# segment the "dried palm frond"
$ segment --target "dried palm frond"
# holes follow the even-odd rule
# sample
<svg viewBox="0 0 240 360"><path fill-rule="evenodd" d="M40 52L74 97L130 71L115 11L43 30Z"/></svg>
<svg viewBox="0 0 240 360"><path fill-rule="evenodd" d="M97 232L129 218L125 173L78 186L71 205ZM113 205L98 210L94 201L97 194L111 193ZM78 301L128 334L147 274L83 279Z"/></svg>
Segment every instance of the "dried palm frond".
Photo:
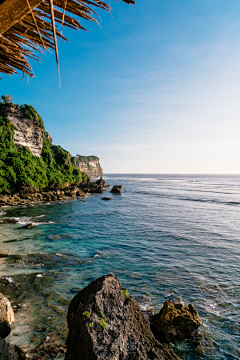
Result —
<svg viewBox="0 0 240 360"><path fill-rule="evenodd" d="M0 72L8 74L14 74L19 70L32 77L34 74L27 58L29 58L40 61L40 57L36 55L36 51L43 52L50 49L55 49L57 64L58 60L57 37L67 40L57 28L58 25L65 26L75 29L87 30L80 24L80 19L97 22L94 16L98 15L96 9L102 9L109 12L111 8L105 1L99 0L43 0L39 2L38 0L0 0ZM135 0L121 0L129 4L134 4ZM21 9L14 8L14 2L21 5Z"/></svg>

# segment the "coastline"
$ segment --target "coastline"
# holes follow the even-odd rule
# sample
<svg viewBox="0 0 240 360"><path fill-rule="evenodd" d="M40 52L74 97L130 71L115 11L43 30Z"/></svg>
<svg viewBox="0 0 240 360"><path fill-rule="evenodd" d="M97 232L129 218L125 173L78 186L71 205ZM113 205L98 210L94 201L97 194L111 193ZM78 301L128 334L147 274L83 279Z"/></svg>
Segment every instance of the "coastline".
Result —
<svg viewBox="0 0 240 360"><path fill-rule="evenodd" d="M23 186L19 191L15 193L11 193L10 191L3 191L0 195L0 207L7 205L11 206L28 205L32 203L37 203L53 201L63 201L69 198L84 198L86 195L86 193L94 194L98 193L99 195L105 189L109 187L109 185L106 185L104 181L101 177L98 181L89 181L85 184L84 182L76 184L68 184L64 187L56 188L43 188L38 190L34 189L36 188Z"/></svg>

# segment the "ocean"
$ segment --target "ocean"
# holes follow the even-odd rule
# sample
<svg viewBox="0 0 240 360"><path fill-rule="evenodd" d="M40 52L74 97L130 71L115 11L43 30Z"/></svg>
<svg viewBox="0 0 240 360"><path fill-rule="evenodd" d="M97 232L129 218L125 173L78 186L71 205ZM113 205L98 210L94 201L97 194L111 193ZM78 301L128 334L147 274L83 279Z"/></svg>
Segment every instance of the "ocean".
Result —
<svg viewBox="0 0 240 360"><path fill-rule="evenodd" d="M0 251L12 255L7 258L0 258L0 291L10 298L17 310L15 324L9 337L9 341L27 349L33 348L46 337L48 333L55 332L63 342L67 334L66 316L68 305L75 294L93 280L105 274L112 273L117 276L130 295L134 296L143 310L158 312L165 301L171 299L193 305L201 316L203 323L199 330L199 341L198 345L183 341L172 345L176 353L184 360L211 359L224 360L240 360L240 182L240 176L186 175L151 175L105 174L104 178L107 184L114 185L122 184L122 195L110 194L108 189L101 194L87 196L83 201L78 199L23 207L6 207L0 214ZM25 223L32 223L36 225L33 229L21 229ZM102 201L102 196L110 196L113 201Z"/></svg>

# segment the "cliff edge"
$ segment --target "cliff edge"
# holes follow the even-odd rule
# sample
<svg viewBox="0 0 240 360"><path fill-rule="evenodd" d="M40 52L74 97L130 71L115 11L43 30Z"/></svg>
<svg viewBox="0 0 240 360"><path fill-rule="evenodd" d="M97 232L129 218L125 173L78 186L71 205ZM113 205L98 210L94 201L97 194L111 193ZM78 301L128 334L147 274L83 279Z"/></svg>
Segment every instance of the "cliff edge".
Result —
<svg viewBox="0 0 240 360"><path fill-rule="evenodd" d="M43 145L44 127L42 119L37 113L32 106L26 105L21 106L13 104L0 104L0 115L4 118L8 118L11 122L14 127L14 144L17 146L23 146L28 148L34 156L40 157L42 153Z"/></svg>
<svg viewBox="0 0 240 360"><path fill-rule="evenodd" d="M89 176L78 168L71 160L71 154L59 145L54 145L50 136L45 130L44 124L42 118L31 105L24 104L20 106L11 102L11 96L2 96L3 104L0 99L0 193L4 192L16 193L23 187L38 189L43 188L63 188L72 184L89 181ZM5 99L10 97L10 101Z"/></svg>
<svg viewBox="0 0 240 360"><path fill-rule="evenodd" d="M89 156L85 156L79 155L78 154L74 157L72 157L72 160L79 170L85 172L90 178L94 178L103 176L103 171L100 165L98 157L93 155Z"/></svg>

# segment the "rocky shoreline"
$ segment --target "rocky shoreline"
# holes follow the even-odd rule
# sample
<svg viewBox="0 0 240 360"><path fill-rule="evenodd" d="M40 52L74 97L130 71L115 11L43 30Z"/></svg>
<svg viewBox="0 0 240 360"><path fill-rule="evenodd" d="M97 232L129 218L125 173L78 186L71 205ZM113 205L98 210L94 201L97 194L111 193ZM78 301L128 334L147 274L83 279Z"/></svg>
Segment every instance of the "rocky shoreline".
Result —
<svg viewBox="0 0 240 360"><path fill-rule="evenodd" d="M56 340L55 334L49 334L45 340L36 349L26 352L14 345L7 344L4 339L9 334L14 318L12 307L8 300L0 293L0 360L22 360L31 359L38 360L53 359L78 360L110 360L114 359L125 360L181 360L170 347L170 342L180 339L191 339L202 322L197 312L191 304L185 306L180 303L175 304L170 300L166 301L158 314L150 317L150 321L145 317L136 301L121 284L119 280L114 275L110 274L96 279L83 289L73 298L69 306L67 318L69 331L66 345Z"/></svg>
<svg viewBox="0 0 240 360"><path fill-rule="evenodd" d="M69 198L81 198L85 197L87 193L94 194L101 194L105 188L109 188L109 185L106 185L104 180L101 178L95 182L89 181L86 183L82 182L77 184L67 184L63 189L62 187L56 188L43 188L37 190L33 187L22 186L17 193L12 193L8 190L3 191L0 195L0 206L9 206L30 205L31 203L35 203L55 201L63 201Z"/></svg>
<svg viewBox="0 0 240 360"><path fill-rule="evenodd" d="M22 290L15 284L2 279L0 289L12 302L12 307L7 299L0 295L0 360L7 360L65 360L110 360L114 359L125 360L180 360L171 347L171 342L187 339L191 342L202 322L194 307L190 304L186 306L180 303L175 304L170 300L166 301L158 314L148 316L142 311L134 298L129 295L127 289L123 288L118 279L111 274L95 280L77 294L72 300L68 309L67 319L69 332L65 323L66 309L59 320L59 327L49 329L46 323L47 333L35 348L26 350L15 345L8 344L5 340L11 330L11 325L13 321L13 308L15 313L21 310L21 303L19 299L29 295L31 290L22 283ZM69 185L64 188L54 189L43 189L37 190L33 188L22 187L18 193L12 194L8 192L0 195L0 204L7 206L29 205L36 202L63 201L69 198L83 198L88 194L99 194L109 187L101 177L98 181ZM38 281L36 275L32 274L26 280L29 285ZM110 192L114 194L121 194L121 185L115 185ZM7 313L2 310L5 305ZM8 255L0 254L0 258ZM9 262L14 255L9 257ZM112 198L101 198L107 200Z"/></svg>

